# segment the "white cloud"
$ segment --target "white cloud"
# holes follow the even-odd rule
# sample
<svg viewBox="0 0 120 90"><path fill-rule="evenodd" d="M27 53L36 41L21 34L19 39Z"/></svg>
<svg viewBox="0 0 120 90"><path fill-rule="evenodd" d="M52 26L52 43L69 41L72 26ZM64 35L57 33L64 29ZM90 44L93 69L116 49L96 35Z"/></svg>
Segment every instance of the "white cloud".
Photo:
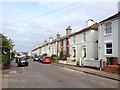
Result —
<svg viewBox="0 0 120 90"><path fill-rule="evenodd" d="M86 3L90 0L86 0L86 2L82 2L67 8L62 9L63 7L68 6L73 3L64 3L60 0L58 0L58 2L61 1L61 3L57 3L56 1L53 1L54 4L46 3L49 1L47 0L42 0L39 4L38 8L40 8L40 4L41 2L47 4L50 10L48 13L51 12L51 13L46 15L36 17L30 14L31 15L21 13L21 15L19 9L14 9L14 11L15 15L19 14L19 16L17 20L9 17L4 19L3 26L3 33L9 37L12 38L16 45L15 48L16 49L20 51L27 51L33 48L36 44L43 43L44 39L48 39L51 36L55 38L56 38L57 31L58 32L60 32L62 37L65 33L66 29L68 25L72 25L71 26L74 32L75 31L81 30L81 28L85 25L85 21L86 21L90 18L94 19L98 21L107 16L107 17L114 12L117 7L117 6L114 5L118 5L115 3L98 3L96 2ZM56 9L56 12L54 13L52 13L52 11L54 12ZM75 1L71 0L69 0L73 2ZM112 6L116 6L114 7L110 7ZM44 12L40 12L43 13L44 15ZM109 11L112 10L114 11ZM39 13L34 13L37 14ZM14 15L13 16L14 18Z"/></svg>
<svg viewBox="0 0 120 90"><path fill-rule="evenodd" d="M83 0L85 1L81 0L1 0L0 2L37 2L44 3L57 2L63 3L66 2L118 2L120 0Z"/></svg>

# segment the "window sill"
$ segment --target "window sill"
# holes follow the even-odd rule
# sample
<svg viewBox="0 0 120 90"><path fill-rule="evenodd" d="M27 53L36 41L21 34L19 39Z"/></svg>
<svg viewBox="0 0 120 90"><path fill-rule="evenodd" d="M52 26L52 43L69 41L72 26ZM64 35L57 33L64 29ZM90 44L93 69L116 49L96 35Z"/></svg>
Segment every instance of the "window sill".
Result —
<svg viewBox="0 0 120 90"><path fill-rule="evenodd" d="M104 34L105 38L107 36L111 36L113 34L111 33L107 34Z"/></svg>
<svg viewBox="0 0 120 90"><path fill-rule="evenodd" d="M86 45L86 43L82 43L82 45Z"/></svg>
<svg viewBox="0 0 120 90"><path fill-rule="evenodd" d="M105 56L112 56L112 54L105 54Z"/></svg>

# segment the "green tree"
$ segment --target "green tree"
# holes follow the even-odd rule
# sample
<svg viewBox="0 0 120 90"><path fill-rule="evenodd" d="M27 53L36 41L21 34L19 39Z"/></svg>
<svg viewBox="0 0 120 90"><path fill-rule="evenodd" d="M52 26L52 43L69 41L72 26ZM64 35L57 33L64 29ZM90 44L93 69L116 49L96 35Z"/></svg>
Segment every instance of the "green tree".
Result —
<svg viewBox="0 0 120 90"><path fill-rule="evenodd" d="M56 63L58 63L59 58L56 54L52 54L51 57L52 61Z"/></svg>
<svg viewBox="0 0 120 90"><path fill-rule="evenodd" d="M47 56L47 53L43 53L45 54L42 54L42 56Z"/></svg>
<svg viewBox="0 0 120 90"><path fill-rule="evenodd" d="M14 55L14 53L10 51L14 50L13 49L14 44L12 40L11 39L7 39L9 38L1 33L0 34L0 58L2 58L2 64L4 68L5 66L5 68L9 66L12 59L13 59ZM10 59L10 57L11 57L11 58Z"/></svg>
<svg viewBox="0 0 120 90"><path fill-rule="evenodd" d="M9 48L11 51L13 49L14 43L11 39L8 39L8 37L3 35L3 34L0 33L0 44L1 46L5 46Z"/></svg>
<svg viewBox="0 0 120 90"><path fill-rule="evenodd" d="M60 56L59 57L60 59L64 59L65 57L65 53L62 51L60 51Z"/></svg>

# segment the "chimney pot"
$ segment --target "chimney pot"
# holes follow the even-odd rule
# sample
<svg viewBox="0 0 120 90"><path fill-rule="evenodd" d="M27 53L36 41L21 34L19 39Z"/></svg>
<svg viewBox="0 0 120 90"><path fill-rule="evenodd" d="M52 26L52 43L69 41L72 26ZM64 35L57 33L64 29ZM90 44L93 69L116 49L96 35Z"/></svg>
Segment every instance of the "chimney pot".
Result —
<svg viewBox="0 0 120 90"><path fill-rule="evenodd" d="M51 37L49 37L49 42L52 42L53 38Z"/></svg>
<svg viewBox="0 0 120 90"><path fill-rule="evenodd" d="M58 32L57 35L57 39L60 39L60 32Z"/></svg>
<svg viewBox="0 0 120 90"><path fill-rule="evenodd" d="M66 35L70 35L72 30L71 26L68 26L66 30Z"/></svg>

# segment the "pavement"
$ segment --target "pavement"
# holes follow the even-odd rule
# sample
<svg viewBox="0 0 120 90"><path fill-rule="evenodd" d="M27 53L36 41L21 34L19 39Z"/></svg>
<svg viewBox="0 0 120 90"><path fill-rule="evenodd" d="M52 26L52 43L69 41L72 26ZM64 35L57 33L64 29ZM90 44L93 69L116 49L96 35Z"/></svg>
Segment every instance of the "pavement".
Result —
<svg viewBox="0 0 120 90"><path fill-rule="evenodd" d="M85 67L76 66L72 65L63 64L57 63L53 63L56 65L67 68L75 70L89 74L95 75L98 76L105 78L108 78L114 80L120 81L120 74L113 73L102 71L96 69Z"/></svg>
<svg viewBox="0 0 120 90"><path fill-rule="evenodd" d="M18 74L22 73L22 69L19 67L17 67L17 63L15 63L15 60L12 60L11 64L9 69L3 70L2 71L2 75L13 74Z"/></svg>

